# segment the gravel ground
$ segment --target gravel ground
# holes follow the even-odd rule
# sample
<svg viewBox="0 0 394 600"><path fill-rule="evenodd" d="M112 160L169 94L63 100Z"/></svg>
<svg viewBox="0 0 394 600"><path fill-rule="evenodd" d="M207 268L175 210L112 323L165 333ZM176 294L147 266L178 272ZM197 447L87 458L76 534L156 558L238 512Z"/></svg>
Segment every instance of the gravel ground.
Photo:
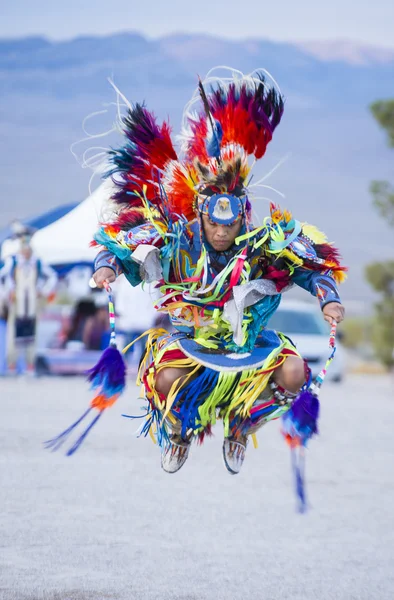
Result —
<svg viewBox="0 0 394 600"><path fill-rule="evenodd" d="M249 447L242 473L234 478L225 471L221 457L222 431L217 426L214 437L200 447L193 447L187 464L177 475L168 475L160 470L158 449L147 439L135 439L136 423L120 417L122 412L138 413L137 389L131 385L128 394L103 417L79 451L72 458L43 450L42 441L60 432L82 413L90 396L82 379L64 378L0 380L1 416L1 437L0 598L6 600L284 600L391 600L394 596L394 507L393 380L387 377L349 376L342 385L326 384L322 392L321 435L311 443L307 458L307 476L310 510L302 516L295 511L288 450L280 436L278 423L272 423L259 433L259 450Z"/></svg>

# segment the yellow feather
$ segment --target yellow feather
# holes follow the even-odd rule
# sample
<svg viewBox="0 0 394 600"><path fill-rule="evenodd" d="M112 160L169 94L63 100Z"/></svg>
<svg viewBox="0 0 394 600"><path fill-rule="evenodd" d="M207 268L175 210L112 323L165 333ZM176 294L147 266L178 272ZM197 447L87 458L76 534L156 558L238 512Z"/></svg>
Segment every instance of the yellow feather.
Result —
<svg viewBox="0 0 394 600"><path fill-rule="evenodd" d="M277 224L282 220L282 211L278 208L271 212L271 218L274 223Z"/></svg>
<svg viewBox="0 0 394 600"><path fill-rule="evenodd" d="M294 266L301 266L303 265L303 261L300 257L296 256L293 252L286 248L284 249L283 249L279 256L286 259L291 262Z"/></svg>
<svg viewBox="0 0 394 600"><path fill-rule="evenodd" d="M318 244L322 244L327 242L327 239L326 235L314 226L307 223L303 223L302 226L302 233L312 241L313 243Z"/></svg>
<svg viewBox="0 0 394 600"><path fill-rule="evenodd" d="M341 270L337 270L332 272L332 276L337 283L343 283L347 278L347 274L346 272Z"/></svg>

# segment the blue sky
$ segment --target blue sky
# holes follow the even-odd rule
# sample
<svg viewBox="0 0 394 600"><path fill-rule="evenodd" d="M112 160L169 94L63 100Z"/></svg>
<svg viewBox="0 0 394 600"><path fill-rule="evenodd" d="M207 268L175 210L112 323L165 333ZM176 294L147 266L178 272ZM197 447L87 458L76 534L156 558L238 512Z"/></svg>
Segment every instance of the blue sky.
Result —
<svg viewBox="0 0 394 600"><path fill-rule="evenodd" d="M175 32L202 32L232 38L258 37L281 41L298 41L348 39L383 46L394 47L394 0L324 0L280 0L276 2L260 0L223 1L207 0L111 0L15 0L6 4L6 0L0 0L0 37L16 37L41 34L53 39L67 39L84 34L101 35L121 31L139 31L149 37L158 37Z"/></svg>

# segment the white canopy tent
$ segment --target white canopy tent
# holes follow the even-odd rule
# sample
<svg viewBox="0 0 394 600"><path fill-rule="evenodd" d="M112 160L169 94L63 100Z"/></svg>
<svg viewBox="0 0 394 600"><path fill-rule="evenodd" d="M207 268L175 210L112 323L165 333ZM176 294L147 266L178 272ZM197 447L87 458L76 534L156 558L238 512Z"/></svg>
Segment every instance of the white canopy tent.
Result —
<svg viewBox="0 0 394 600"><path fill-rule="evenodd" d="M40 258L52 264L60 264L84 262L93 262L97 249L89 247L102 216L103 203L113 192L112 182L110 180L103 183L84 201L69 213L54 223L36 233L31 241L35 254Z"/></svg>
<svg viewBox="0 0 394 600"><path fill-rule="evenodd" d="M100 185L89 197L60 219L36 232L32 239L32 245L35 255L47 263L54 265L87 262L93 262L97 250L89 246L99 222L102 218L103 201L110 196L112 189L112 182L109 180ZM13 254L18 250L18 242L14 240L7 240L2 246L2 259Z"/></svg>
<svg viewBox="0 0 394 600"><path fill-rule="evenodd" d="M109 180L105 180L88 198L59 220L36 232L32 239L32 245L35 255L46 263L53 265L79 264L88 262L93 263L98 250L89 246L99 222L104 220L103 209L104 202L113 192L113 183ZM120 316L119 323L122 328L128 330L143 330L152 326L155 315L153 307L154 301L154 296L150 286L146 286L145 291L140 286L133 288L122 275L113 286L116 297L117 312ZM75 288L72 294L76 297L86 295L89 291L88 283L91 273L90 267L76 267L73 272L68 283L70 293ZM19 243L17 240L7 240L2 246L2 257L4 258L17 252Z"/></svg>

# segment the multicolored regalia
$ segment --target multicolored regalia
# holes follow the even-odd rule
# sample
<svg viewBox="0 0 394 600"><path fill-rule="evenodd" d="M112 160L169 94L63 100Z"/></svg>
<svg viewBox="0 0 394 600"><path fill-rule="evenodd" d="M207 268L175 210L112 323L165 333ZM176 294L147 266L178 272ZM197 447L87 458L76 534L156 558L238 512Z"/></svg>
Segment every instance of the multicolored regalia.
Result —
<svg viewBox="0 0 394 600"><path fill-rule="evenodd" d="M107 174L116 186L112 199L113 219L101 226L95 236L95 243L102 248L97 257L95 267L109 266L118 274L123 273L132 286L155 281L160 296L156 309L169 315L175 334L160 329L147 332L146 350L141 363L138 380L143 386L148 408L143 434L150 433L162 449L162 455L188 452L190 439L203 439L218 419L223 422L225 438L236 444L238 439L254 433L259 426L280 416L288 410L294 397L269 384L273 372L290 356L300 356L292 343L284 334L267 328L267 323L279 305L282 294L296 284L318 297L322 307L329 302L340 302L336 286L344 277L337 251L315 226L297 221L289 212L272 205L270 214L259 227L252 224L252 194L261 184L252 180L252 166L263 156L283 113L283 99L276 86L262 70L245 76L237 72L230 77L217 79L211 74L198 88L185 113L181 138L182 154L178 155L171 140L169 125L165 122L159 125L151 112L139 103L130 108L122 121L125 142L121 148L108 152L112 167ZM207 241L202 222L203 214L213 223L229 226L240 219L241 227L234 244L225 251L217 251ZM185 368L186 375L175 380L166 398L156 388L156 379L161 370L169 367Z"/></svg>

